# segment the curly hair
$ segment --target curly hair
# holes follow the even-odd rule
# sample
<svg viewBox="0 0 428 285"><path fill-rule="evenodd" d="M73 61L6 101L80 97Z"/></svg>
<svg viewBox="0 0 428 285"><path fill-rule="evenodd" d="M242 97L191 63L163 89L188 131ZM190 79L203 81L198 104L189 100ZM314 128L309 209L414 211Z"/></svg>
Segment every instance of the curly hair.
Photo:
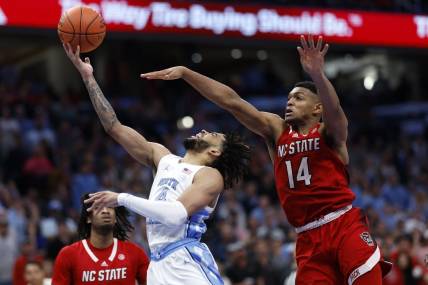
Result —
<svg viewBox="0 0 428 285"><path fill-rule="evenodd" d="M221 174L223 176L225 189L231 188L234 184L238 182L248 172L248 168L250 159L250 155L251 151L249 146L245 144L240 136L234 133L226 133L225 136L225 140L222 146L222 153L211 165L212 167L217 169Z"/></svg>
<svg viewBox="0 0 428 285"><path fill-rule="evenodd" d="M129 240L128 233L134 230L134 228L128 219L129 215L130 215L128 211L125 207L116 207L115 209L116 219L116 223L113 229L113 236L122 241ZM78 226L78 234L80 239L86 239L90 237L91 229L91 224L87 222L90 213L86 210L92 205L83 203L84 200L89 198L89 194L82 195L81 202L82 206L81 213Z"/></svg>

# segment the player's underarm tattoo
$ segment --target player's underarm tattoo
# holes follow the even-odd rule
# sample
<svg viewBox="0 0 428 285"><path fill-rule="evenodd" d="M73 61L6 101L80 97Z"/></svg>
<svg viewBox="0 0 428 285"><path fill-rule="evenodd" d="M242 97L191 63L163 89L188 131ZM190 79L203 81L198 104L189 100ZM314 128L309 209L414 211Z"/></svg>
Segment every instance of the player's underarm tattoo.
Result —
<svg viewBox="0 0 428 285"><path fill-rule="evenodd" d="M113 126L118 120L114 111L112 107L104 95L96 81L93 78L88 80L84 80L87 89L91 100L95 110L104 128L107 132L111 130Z"/></svg>

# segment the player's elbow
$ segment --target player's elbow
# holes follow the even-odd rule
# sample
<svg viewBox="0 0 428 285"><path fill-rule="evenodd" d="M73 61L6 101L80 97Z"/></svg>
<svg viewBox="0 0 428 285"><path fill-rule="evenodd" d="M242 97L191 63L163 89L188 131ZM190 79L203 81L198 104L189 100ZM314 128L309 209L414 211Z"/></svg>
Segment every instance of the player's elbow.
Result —
<svg viewBox="0 0 428 285"><path fill-rule="evenodd" d="M172 209L171 214L163 216L163 221L161 221L161 223L167 226L178 226L182 225L186 223L188 218L188 213L186 209L183 204L179 201L173 201L170 206Z"/></svg>
<svg viewBox="0 0 428 285"><path fill-rule="evenodd" d="M115 139L120 137L120 133L121 135L123 125L118 121L115 122L110 125L104 127L105 132L110 136Z"/></svg>

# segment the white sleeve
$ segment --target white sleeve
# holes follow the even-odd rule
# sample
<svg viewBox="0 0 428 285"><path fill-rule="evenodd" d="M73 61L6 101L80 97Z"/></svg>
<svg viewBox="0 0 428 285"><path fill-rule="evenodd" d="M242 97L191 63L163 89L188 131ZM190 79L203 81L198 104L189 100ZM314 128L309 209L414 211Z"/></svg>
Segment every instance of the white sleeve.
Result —
<svg viewBox="0 0 428 285"><path fill-rule="evenodd" d="M142 198L137 197L130 194L124 193L120 193L117 198L119 206L123 206L130 210L143 216L147 218L150 218L168 226L175 226L183 224L187 221L188 214L184 206L181 202L177 201L170 202L166 201L152 201Z"/></svg>

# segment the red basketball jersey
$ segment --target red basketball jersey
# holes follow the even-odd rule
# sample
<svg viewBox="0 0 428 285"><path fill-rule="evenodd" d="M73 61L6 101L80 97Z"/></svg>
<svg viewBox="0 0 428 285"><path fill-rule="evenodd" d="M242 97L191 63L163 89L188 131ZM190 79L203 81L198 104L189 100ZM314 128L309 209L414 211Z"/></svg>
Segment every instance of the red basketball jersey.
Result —
<svg viewBox="0 0 428 285"><path fill-rule="evenodd" d="M319 132L319 123L306 134L308 135L303 135L293 131L291 127L282 133L276 144L276 152L274 164L276 188L280 199L281 204L290 223L295 227L299 227L320 218L324 215L344 207L352 203L355 198L354 194L349 187L349 177L345 166L338 156L326 142L324 137Z"/></svg>
<svg viewBox="0 0 428 285"><path fill-rule="evenodd" d="M60 285L108 284L123 285L135 285L136 281L140 284L145 284L148 265L149 261L147 256L143 250L131 242L114 239L113 243L110 247L103 249L98 249L92 246L88 240L82 240L62 249L56 259L53 272L52 284Z"/></svg>

